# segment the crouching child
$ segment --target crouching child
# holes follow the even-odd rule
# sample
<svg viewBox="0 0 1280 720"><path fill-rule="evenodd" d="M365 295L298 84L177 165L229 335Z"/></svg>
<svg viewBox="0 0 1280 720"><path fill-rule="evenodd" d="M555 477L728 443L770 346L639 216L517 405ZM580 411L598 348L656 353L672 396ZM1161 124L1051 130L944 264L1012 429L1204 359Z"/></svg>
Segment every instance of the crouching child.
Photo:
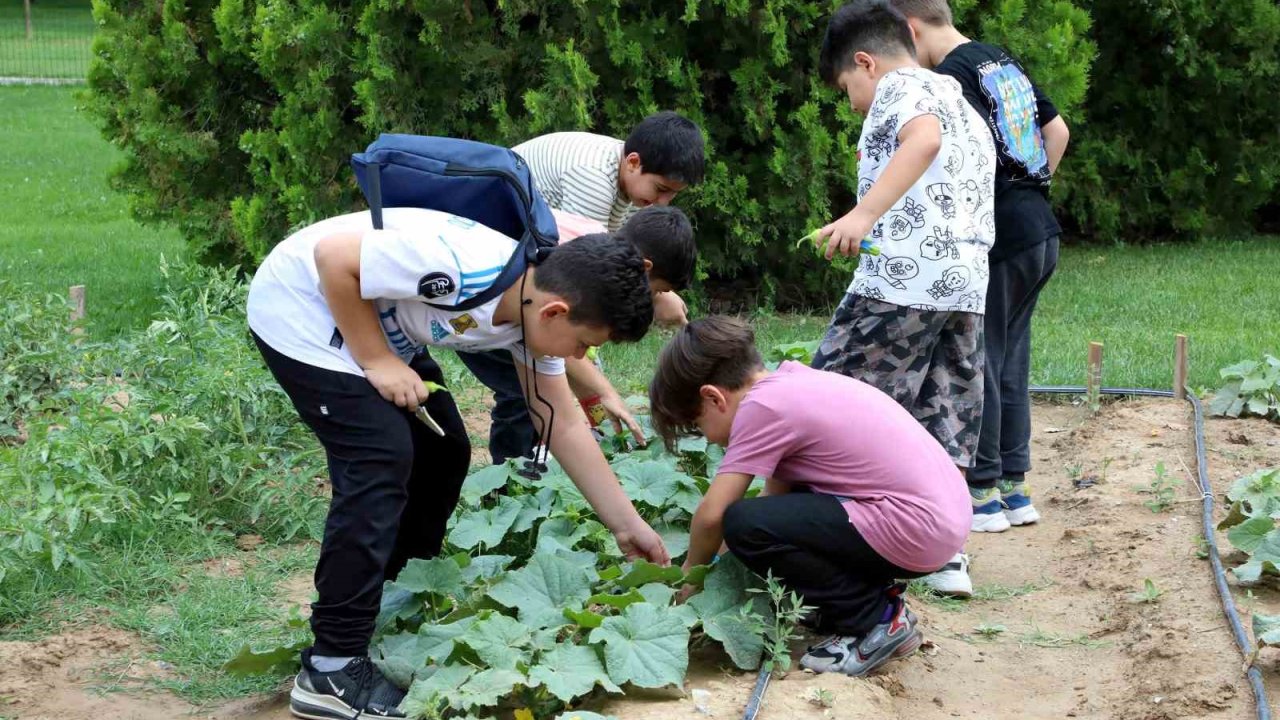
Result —
<svg viewBox="0 0 1280 720"><path fill-rule="evenodd" d="M903 579L921 577L942 568L966 541L971 513L966 486L947 452L905 409L886 394L859 380L786 361L773 373L765 369L749 326L721 316L692 321L663 350L649 392L654 427L669 447L695 427L710 441L726 448L725 457L693 519L686 569L710 562L723 544L750 569L761 575L771 574L815 609L806 623L826 638L808 650L800 664L813 671L863 675L889 661L912 653L923 642L915 615L906 608ZM765 488L756 498L744 498L755 475L765 478Z"/></svg>

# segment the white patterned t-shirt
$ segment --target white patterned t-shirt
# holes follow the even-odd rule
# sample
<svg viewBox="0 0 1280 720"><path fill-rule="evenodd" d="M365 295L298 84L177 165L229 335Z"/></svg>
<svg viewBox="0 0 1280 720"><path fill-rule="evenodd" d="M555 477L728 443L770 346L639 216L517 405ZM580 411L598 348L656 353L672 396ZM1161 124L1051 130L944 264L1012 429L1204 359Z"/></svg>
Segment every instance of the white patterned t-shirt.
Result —
<svg viewBox="0 0 1280 720"><path fill-rule="evenodd" d="M994 187L995 147L984 121L965 100L958 81L921 68L904 68L886 74L879 82L858 143L859 171L858 198L865 196L890 161L899 146L898 134L909 121L926 114L936 115L941 126L941 148L933 163L903 197L873 226L871 241L881 249L878 256L863 252L848 293L918 309L983 313L989 273L987 255L994 242Z"/></svg>

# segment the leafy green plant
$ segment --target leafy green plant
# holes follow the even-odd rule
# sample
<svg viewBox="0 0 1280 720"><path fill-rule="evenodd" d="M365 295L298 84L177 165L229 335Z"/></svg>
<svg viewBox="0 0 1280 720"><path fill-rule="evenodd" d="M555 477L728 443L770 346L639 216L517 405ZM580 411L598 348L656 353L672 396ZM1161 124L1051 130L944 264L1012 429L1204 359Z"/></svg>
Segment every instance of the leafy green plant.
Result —
<svg viewBox="0 0 1280 720"><path fill-rule="evenodd" d="M1000 624L982 623L974 628L974 633L987 640L993 640L1008 630L1004 625Z"/></svg>
<svg viewBox="0 0 1280 720"><path fill-rule="evenodd" d="M765 628L767 640L766 649L768 657L764 666L776 673L785 673L791 669L791 642L801 637L797 630L801 621L813 609L804 605L798 593L788 590L770 574L766 579L766 587L762 589L756 588L749 591L768 596L773 612L773 623Z"/></svg>
<svg viewBox="0 0 1280 720"><path fill-rule="evenodd" d="M71 326L68 302L55 296L35 294L30 286L19 284L7 279L0 279L0 305L6 309L0 316L0 445L18 442L25 439L24 427L50 398L65 386L70 377L76 353L72 351Z"/></svg>
<svg viewBox="0 0 1280 720"><path fill-rule="evenodd" d="M1152 495L1151 499L1143 503L1151 512L1156 513L1166 512L1174 505L1177 488L1181 487L1181 481L1169 476L1162 460L1155 467L1154 477L1143 492Z"/></svg>
<svg viewBox="0 0 1280 720"><path fill-rule="evenodd" d="M1280 517L1280 467L1258 471L1237 479L1226 495L1231 504L1225 518L1217 525L1218 529L1227 531L1228 540L1234 547L1248 555L1248 561L1232 570L1242 583L1258 582L1263 574L1280 574L1280 528L1276 527L1275 518Z"/></svg>
<svg viewBox="0 0 1280 720"><path fill-rule="evenodd" d="M1280 422L1280 359L1266 354L1261 362L1245 361L1222 369L1219 374L1227 382L1216 391L1210 405L1210 411L1213 415L1229 417L1254 416Z"/></svg>
<svg viewBox="0 0 1280 720"><path fill-rule="evenodd" d="M1130 596L1135 603L1152 604L1158 602L1163 593L1150 578L1145 578L1143 582L1143 589Z"/></svg>

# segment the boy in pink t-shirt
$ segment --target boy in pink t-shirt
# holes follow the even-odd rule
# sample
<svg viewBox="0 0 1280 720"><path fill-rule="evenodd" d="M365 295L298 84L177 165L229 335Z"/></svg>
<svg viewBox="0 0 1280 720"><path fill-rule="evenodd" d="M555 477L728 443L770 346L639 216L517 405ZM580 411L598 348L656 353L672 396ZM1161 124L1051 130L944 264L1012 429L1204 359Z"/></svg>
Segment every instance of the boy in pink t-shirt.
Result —
<svg viewBox="0 0 1280 720"><path fill-rule="evenodd" d="M727 448L724 459L693 519L686 568L710 562L723 542L748 567L762 576L770 572L817 610L815 628L831 636L806 652L800 665L815 671L863 675L886 662L913 652L923 641L914 615L906 610L901 579L921 577L941 569L962 547L969 533L971 510L966 484L945 450L901 405L874 387L854 379L788 362L772 373L765 370L750 327L732 318L712 317L692 322L664 348L649 391L654 427L670 447L684 430L697 426L708 440ZM754 476L765 477L766 487L758 498L743 499Z"/></svg>

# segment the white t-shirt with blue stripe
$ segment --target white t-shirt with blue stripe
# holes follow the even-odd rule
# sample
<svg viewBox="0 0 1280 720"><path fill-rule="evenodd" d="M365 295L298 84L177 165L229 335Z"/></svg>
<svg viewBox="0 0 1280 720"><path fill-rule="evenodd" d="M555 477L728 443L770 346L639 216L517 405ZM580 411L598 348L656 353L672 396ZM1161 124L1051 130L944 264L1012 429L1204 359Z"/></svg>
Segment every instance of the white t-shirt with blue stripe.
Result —
<svg viewBox="0 0 1280 720"><path fill-rule="evenodd" d="M494 282L509 259L517 243L501 233L467 219L440 212L414 208L384 209L384 230L373 230L368 211L331 218L301 229L276 246L261 265L250 286L247 319L252 330L269 346L294 360L325 369L364 376L339 333L320 287L314 259L315 244L323 237L342 232L365 231L361 245L360 276L362 298L374 300L389 347L407 362L422 346L438 346L460 351L508 349L517 362L529 364L518 324L493 325L499 298L467 312L446 311L426 304L454 305L483 291ZM533 363L540 374L563 374L563 360L543 357Z"/></svg>

